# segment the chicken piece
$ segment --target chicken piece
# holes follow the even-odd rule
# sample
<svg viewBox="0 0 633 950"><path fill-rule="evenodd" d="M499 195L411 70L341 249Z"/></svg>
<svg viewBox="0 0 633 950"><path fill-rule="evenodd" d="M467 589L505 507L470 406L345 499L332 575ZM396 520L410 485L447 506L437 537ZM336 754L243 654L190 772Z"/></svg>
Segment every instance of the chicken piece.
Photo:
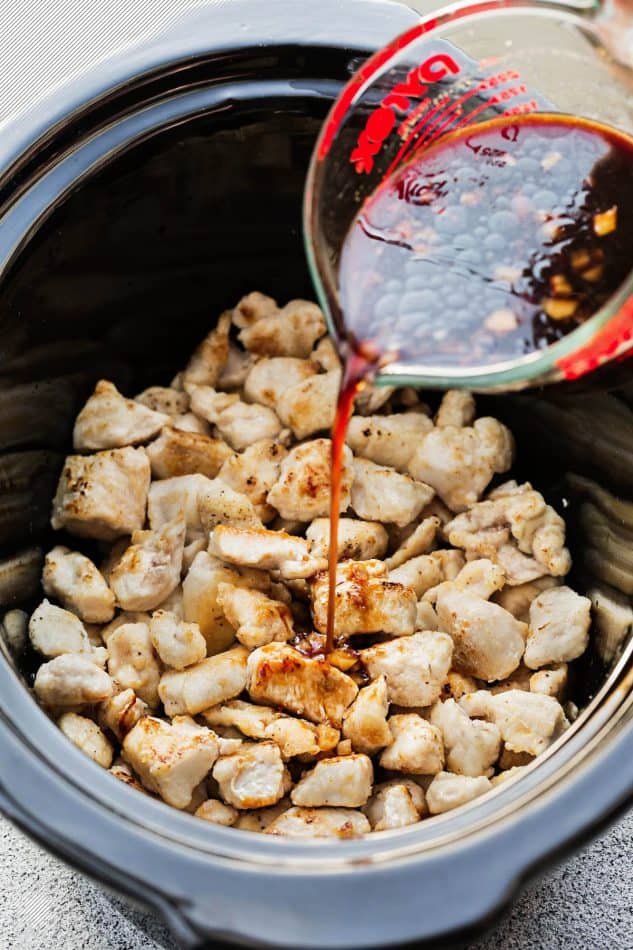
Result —
<svg viewBox="0 0 633 950"><path fill-rule="evenodd" d="M6 612L0 624L0 640L2 640L8 649L12 657L19 658L24 652L27 646L29 638L28 634L29 616L24 610L15 609Z"/></svg>
<svg viewBox="0 0 633 950"><path fill-rule="evenodd" d="M391 556L386 559L385 563L389 570L393 570L415 557L427 554L432 551L440 525L439 518L433 516L424 519L404 538Z"/></svg>
<svg viewBox="0 0 633 950"><path fill-rule="evenodd" d="M449 426L461 428L472 425L476 415L475 401L471 393L460 390L450 390L444 393L436 415L435 424L438 428L444 428Z"/></svg>
<svg viewBox="0 0 633 950"><path fill-rule="evenodd" d="M229 335L232 319L232 311L226 311L219 318L217 324L198 346L192 355L187 366L181 375L184 389L191 384L215 386L228 359L229 353Z"/></svg>
<svg viewBox="0 0 633 950"><path fill-rule="evenodd" d="M66 712L59 718L57 725L69 740L96 763L108 770L112 764L114 751L113 746L96 723L90 719L72 712Z"/></svg>
<svg viewBox="0 0 633 950"><path fill-rule="evenodd" d="M155 481L150 485L148 503L148 516L151 529L155 532L174 519L184 516L186 527L186 543L191 542L204 533L198 505L199 498L212 484L212 480L201 474L191 474Z"/></svg>
<svg viewBox="0 0 633 950"><path fill-rule="evenodd" d="M150 795L138 780L129 765L122 759L118 758L109 770L109 774L130 787L146 795Z"/></svg>
<svg viewBox="0 0 633 950"><path fill-rule="evenodd" d="M290 794L292 804L303 807L358 807L365 805L372 791L373 777L373 766L370 758L363 754L350 754L352 755L330 757L317 762L313 769L305 773Z"/></svg>
<svg viewBox="0 0 633 950"><path fill-rule="evenodd" d="M356 396L354 407L356 414L366 417L376 414L391 398L397 391L395 386L378 385L367 381L360 391Z"/></svg>
<svg viewBox="0 0 633 950"><path fill-rule="evenodd" d="M335 346L330 337L323 337L316 345L309 358L324 372L342 368L340 359Z"/></svg>
<svg viewBox="0 0 633 950"><path fill-rule="evenodd" d="M164 665L173 669L180 670L199 662L206 657L206 642L200 631L198 624L180 620L177 615L165 609L154 611L149 625L151 641L160 659Z"/></svg>
<svg viewBox="0 0 633 950"><path fill-rule="evenodd" d="M144 623L130 623L120 626L108 639L108 671L113 680L123 689L131 689L152 709L158 706L158 688L161 672L159 663L153 647L148 626Z"/></svg>
<svg viewBox="0 0 633 950"><path fill-rule="evenodd" d="M192 412L188 412L173 419L170 427L181 432L186 432L211 437L211 426L203 419L199 417Z"/></svg>
<svg viewBox="0 0 633 950"><path fill-rule="evenodd" d="M123 740L123 754L138 776L145 788L158 794L168 804L180 809L186 809L191 803L194 792L202 780L206 777L218 756L218 741L214 733L205 727L198 726L193 720L179 715L170 723L148 716L141 719Z"/></svg>
<svg viewBox="0 0 633 950"><path fill-rule="evenodd" d="M409 559L399 567L389 572L389 579L393 582L399 583L415 591L416 597L421 598L428 590L433 588L445 581L451 581L458 575L465 563L463 555L460 551L452 550L438 550L427 555L423 555Z"/></svg>
<svg viewBox="0 0 633 950"><path fill-rule="evenodd" d="M238 337L245 348L251 352L266 356L284 356L304 359L309 357L315 342L326 333L325 321L321 311L314 303L302 300L292 300L280 310L263 315L243 328Z"/></svg>
<svg viewBox="0 0 633 950"><path fill-rule="evenodd" d="M496 787L504 783L510 779L518 778L525 772L526 766L513 766L497 774L490 779L492 787Z"/></svg>
<svg viewBox="0 0 633 950"><path fill-rule="evenodd" d="M380 831L404 827L419 822L427 813L424 790L412 780L396 779L375 786L374 793L364 809L374 831Z"/></svg>
<svg viewBox="0 0 633 950"><path fill-rule="evenodd" d="M132 542L111 572L110 583L119 604L124 610L139 611L150 610L160 605L178 585L180 581L186 526L181 513L174 519L163 524L158 530L133 532Z"/></svg>
<svg viewBox="0 0 633 950"><path fill-rule="evenodd" d="M387 415L363 416L353 416L350 420L346 438L347 443L355 454L382 466L391 467L402 473L406 473L408 464L420 440L433 429L433 422L420 412Z"/></svg>
<svg viewBox="0 0 633 950"><path fill-rule="evenodd" d="M208 799L199 806L195 812L195 816L209 822L227 827L234 826L238 818L239 812L234 808L216 799Z"/></svg>
<svg viewBox="0 0 633 950"><path fill-rule="evenodd" d="M456 775L449 772L442 772L437 774L426 791L426 802L431 815L441 814L469 802L490 790L493 786L488 778L484 776L473 777L462 775Z"/></svg>
<svg viewBox="0 0 633 950"><path fill-rule="evenodd" d="M105 623L111 620L114 614L115 599L104 578L90 559L79 553L62 546L56 546L46 556L42 578L42 585L46 594L56 598L83 621L90 623Z"/></svg>
<svg viewBox="0 0 633 950"><path fill-rule="evenodd" d="M149 625L150 619L150 615L145 612L130 612L122 611L108 624L101 628L100 634L103 642L107 647L110 638L122 625L133 623L141 623Z"/></svg>
<svg viewBox="0 0 633 950"><path fill-rule="evenodd" d="M282 463L278 480L268 493L267 500L269 504L275 507L281 516L288 519L299 518L304 521L329 516L331 471L331 441L327 439L317 439L297 446L291 450ZM341 474L341 496L339 510L344 512L350 504L350 492L353 480L352 455L349 449L345 446Z"/></svg>
<svg viewBox="0 0 633 950"><path fill-rule="evenodd" d="M378 465L367 459L353 459L353 483L351 487L351 505L358 517L367 520L379 520L385 522L392 522L401 527L413 521L433 496L434 491L431 487L406 475L401 474L390 468Z"/></svg>
<svg viewBox="0 0 633 950"><path fill-rule="evenodd" d="M278 404L286 391L293 388L316 374L317 370L314 364L310 360L287 357L268 358L264 357L255 362L249 372L244 384L244 398L249 402L255 402L277 411ZM290 423L284 421L282 414L277 413L286 426Z"/></svg>
<svg viewBox="0 0 633 950"><path fill-rule="evenodd" d="M208 724L214 727L235 727L246 737L254 739L265 739L273 741L280 747L282 758L286 760L295 756L314 756L325 751L331 751L338 743L339 731L327 725L316 726L304 720L292 718L276 711L269 706L260 706L238 700L233 700L218 706L205 710L203 715Z"/></svg>
<svg viewBox="0 0 633 950"><path fill-rule="evenodd" d="M361 659L372 680L384 674L387 685L389 701L405 707L429 706L439 698L451 665L454 644L446 633L424 631L365 649L360 652Z"/></svg>
<svg viewBox="0 0 633 950"><path fill-rule="evenodd" d="M440 623L436 613L432 605L426 601L422 600L418 602L416 609L416 614L415 631L435 631L440 630Z"/></svg>
<svg viewBox="0 0 633 950"><path fill-rule="evenodd" d="M209 656L219 653L227 648L235 639L234 629L224 615L224 611L218 600L218 590L221 583L241 584L240 575L204 550L196 555L182 584L183 596L183 619L188 622L198 624L200 631L205 639Z"/></svg>
<svg viewBox="0 0 633 950"><path fill-rule="evenodd" d="M356 698L345 713L343 721L343 735L350 740L355 751L373 754L391 743L393 738L387 719L389 708L387 684L384 676L380 676L371 683L360 690Z"/></svg>
<svg viewBox="0 0 633 950"><path fill-rule="evenodd" d="M145 448L150 462L153 477L157 479L165 479L199 473L210 478L214 478L226 460L232 457L234 453L224 440L193 432L187 432L171 426L164 426L159 437Z"/></svg>
<svg viewBox="0 0 633 950"><path fill-rule="evenodd" d="M428 589L423 598L435 604L443 592L453 590L462 590L481 598L487 600L504 586L506 575L502 568L488 559L483 558L468 562L452 580L446 581L434 588Z"/></svg>
<svg viewBox="0 0 633 950"><path fill-rule="evenodd" d="M490 692L493 694L504 692L512 689L516 689L529 691L529 684L531 672L522 661L515 671L508 677L496 682L489 687ZM479 688L476 685L475 689Z"/></svg>
<svg viewBox="0 0 633 950"><path fill-rule="evenodd" d="M560 583L558 579L547 575L530 582L515 586L506 585L492 597L492 600L511 613L516 619L527 623L529 619L529 607L532 601L543 591L556 586Z"/></svg>
<svg viewBox="0 0 633 950"><path fill-rule="evenodd" d="M518 666L524 653L527 627L498 605L489 602L467 590L445 589L438 596L436 609L442 629L450 634L454 644L454 666L461 672L490 682L508 677Z"/></svg>
<svg viewBox="0 0 633 950"><path fill-rule="evenodd" d="M137 696L133 690L128 688L116 693L101 703L98 710L98 720L103 729L108 729L121 743L127 734L146 713L147 705Z"/></svg>
<svg viewBox="0 0 633 950"><path fill-rule="evenodd" d="M64 529L75 535L110 541L143 527L150 479L150 464L144 449L126 448L96 453L90 456L68 456L65 461L53 503L51 525L55 530Z"/></svg>
<svg viewBox="0 0 633 950"><path fill-rule="evenodd" d="M451 544L465 550L469 560L478 557L488 557L501 565L507 573L506 582L513 586L529 582L547 573L558 576L568 573L571 565L570 553L565 546L565 525L563 520L528 483L518 486L512 482L496 489L487 500L474 505L445 526L445 534Z"/></svg>
<svg viewBox="0 0 633 950"><path fill-rule="evenodd" d="M263 833L275 819L279 817L291 807L289 799L285 797L274 805L268 808L258 809L242 812L238 812L238 818L234 827L243 830L259 833Z"/></svg>
<svg viewBox="0 0 633 950"><path fill-rule="evenodd" d="M475 692L478 688L477 680L453 670L449 672L442 696L443 700L451 698L459 701L464 694Z"/></svg>
<svg viewBox="0 0 633 950"><path fill-rule="evenodd" d="M43 705L54 707L76 707L100 702L110 697L114 688L110 676L97 666L86 654L63 654L41 665L36 675L33 688L37 697Z"/></svg>
<svg viewBox="0 0 633 950"><path fill-rule="evenodd" d="M135 397L134 401L156 412L167 415L173 420L188 412L190 400L187 393L169 387L153 386L144 390Z"/></svg>
<svg viewBox="0 0 633 950"><path fill-rule="evenodd" d="M287 450L279 443L266 438L250 446L241 453L226 461L219 472L219 479L237 491L248 496L261 520L266 523L276 517L277 511L266 500L269 491L278 480L282 461L287 456Z"/></svg>
<svg viewBox="0 0 633 950"><path fill-rule="evenodd" d="M267 438L275 438L281 430L281 425L275 412L267 406L243 402L237 394L230 394L218 391L209 386L194 386L190 388L192 409L199 417L216 426L221 435L236 451L240 450L257 441Z"/></svg>
<svg viewBox="0 0 633 950"><path fill-rule="evenodd" d="M226 618L235 630L235 635L238 641L251 650L273 641L284 642L290 639L294 634L292 615L287 605L270 598L262 592L239 587L228 583L220 583L218 590L218 603L224 612Z"/></svg>
<svg viewBox="0 0 633 950"><path fill-rule="evenodd" d="M43 656L50 658L58 657L65 654L85 654L90 656L93 652L93 648L83 624L79 618L69 611L56 606L44 599L31 616L28 629L30 641L34 649Z"/></svg>
<svg viewBox="0 0 633 950"><path fill-rule="evenodd" d="M384 565L378 561L349 561L338 564L335 591L335 612L334 634L338 637L348 637L355 634L381 632L402 636L414 633L417 603L415 593L410 589L386 579ZM317 631L326 633L329 592L328 572L324 570L316 575L311 581L311 605L313 621Z"/></svg>
<svg viewBox="0 0 633 950"><path fill-rule="evenodd" d="M76 418L73 433L73 447L78 451L89 451L120 448L145 442L157 435L163 426L171 421L166 413L156 412L144 405L123 397L112 383L101 379L97 384L94 392Z"/></svg>
<svg viewBox="0 0 633 950"><path fill-rule="evenodd" d="M580 596L567 586L559 586L543 592L536 597L530 605L529 616L529 629L525 651L525 664L532 669L555 663L569 662L581 656L587 648L589 636L591 602L589 598Z"/></svg>
<svg viewBox="0 0 633 950"><path fill-rule="evenodd" d="M382 753L379 761L382 768L413 774L434 775L444 768L444 752L441 730L415 713L392 715L387 722L393 736L393 741Z"/></svg>
<svg viewBox="0 0 633 950"><path fill-rule="evenodd" d="M335 369L329 372L311 376L293 384L289 379L287 385L281 388L276 410L282 423L291 429L296 439L304 439L320 431L332 429L334 421L342 373L341 369ZM307 365L311 365L307 360Z"/></svg>
<svg viewBox="0 0 633 950"><path fill-rule="evenodd" d="M239 751L234 754L220 757L213 768L213 778L217 781L222 799L228 804L240 810L268 807L280 801L289 789L291 782L282 760L279 749L275 743L266 741L259 743L243 743Z"/></svg>
<svg viewBox="0 0 633 950"><path fill-rule="evenodd" d="M268 825L265 834L298 838L330 838L347 839L357 837L372 831L369 822L362 812L350 809L334 808L308 808L294 807L285 811Z"/></svg>
<svg viewBox="0 0 633 950"><path fill-rule="evenodd" d="M561 663L551 669L543 669L537 672L533 673L529 680L529 688L531 692L538 693L554 697L560 702L566 688L568 675L568 667L566 663Z"/></svg>
<svg viewBox="0 0 633 950"><path fill-rule="evenodd" d="M499 757L501 749L501 736L499 730L495 724L478 720L471 720L461 707L452 698L436 703L432 708L430 714L430 722L440 730L446 752L446 766L449 771L457 774L470 776L491 775L492 767Z"/></svg>
<svg viewBox="0 0 633 950"><path fill-rule="evenodd" d="M544 751L568 724L563 709L556 699L551 696L515 689L493 695L486 691L480 691L464 696L459 703L469 716L475 716L485 718L498 726L506 748L513 752L537 755Z"/></svg>
<svg viewBox="0 0 633 950"><path fill-rule="evenodd" d="M204 535L194 539L184 546L183 552L182 571L182 576L186 577L197 555L202 552L206 551L208 544L208 538ZM168 605L172 597L176 596L180 614L182 620L182 602L183 598L181 585L180 584L164 602L160 605L164 609L173 609Z"/></svg>
<svg viewBox="0 0 633 950"><path fill-rule="evenodd" d="M243 329L252 325L256 322L264 317L271 316L280 312L277 302L272 298L257 291L254 291L241 298L232 313L233 324L238 328Z"/></svg>
<svg viewBox="0 0 633 950"><path fill-rule="evenodd" d="M213 532L209 546L209 552L227 562L247 567L256 567L266 570L276 570L286 579L310 577L327 566L325 559L315 559L310 554L307 540L280 532L275 532L260 528L243 529L220 525Z"/></svg>
<svg viewBox="0 0 633 950"><path fill-rule="evenodd" d="M378 522L368 522L344 517L339 519L337 559L342 560L351 559L364 561L382 557L386 553L388 542L388 535L383 525ZM330 535L330 526L328 518L319 518L312 521L306 532L306 538L310 543L310 552L314 558L328 558Z"/></svg>
<svg viewBox="0 0 633 950"><path fill-rule="evenodd" d="M262 527L262 522L248 496L236 491L218 478L210 482L200 493L198 497L198 508L200 520L204 531L209 535L218 524L230 525L234 527Z"/></svg>
<svg viewBox="0 0 633 950"><path fill-rule="evenodd" d="M249 654L241 645L206 659L182 671L167 671L161 678L158 691L168 716L186 713L193 716L240 694L246 685L246 662Z"/></svg>
<svg viewBox="0 0 633 950"><path fill-rule="evenodd" d="M340 728L344 712L356 697L358 689L353 680L323 659L306 657L290 646L279 643L271 643L254 651L248 658L246 687L251 699L276 706L316 723L328 722L336 728Z"/></svg>
<svg viewBox="0 0 633 950"><path fill-rule="evenodd" d="M513 454L513 439L508 429L494 418L482 417L474 422L472 427L447 426L434 429L424 437L409 462L408 471L414 478L431 486L452 511L462 511L477 502L494 474L507 471L511 466Z"/></svg>

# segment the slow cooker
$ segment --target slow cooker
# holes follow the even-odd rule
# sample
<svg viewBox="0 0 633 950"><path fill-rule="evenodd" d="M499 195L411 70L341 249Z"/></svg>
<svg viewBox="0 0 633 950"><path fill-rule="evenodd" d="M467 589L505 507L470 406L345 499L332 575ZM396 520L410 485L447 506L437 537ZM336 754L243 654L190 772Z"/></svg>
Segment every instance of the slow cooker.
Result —
<svg viewBox="0 0 633 950"><path fill-rule="evenodd" d="M385 0L321 0L313 9L285 0L270 4L238 0L192 11L159 36L98 65L4 127L0 136L0 472L0 606L30 608L37 602L42 555L50 544L49 505L77 410L97 378L108 377L128 393L166 381L224 308L253 288L282 299L312 295L301 239L301 193L313 143L334 96L368 53L416 21L415 12ZM592 652L575 673L579 715L571 728L522 777L457 811L407 828L346 842L302 842L255 835L208 824L143 796L112 778L70 744L31 696L33 657L14 657L3 643L0 655L0 808L16 825L62 858L114 890L159 913L186 947L217 946L218 941L275 947L332 948L388 946L416 940L437 944L486 925L511 899L525 876L603 826L630 802L633 791L633 676L629 597L633 589L633 421L631 391L555 391L491 399L494 413L510 422L519 438L518 472L566 510L575 562L574 586L591 591L600 607ZM586 504L597 505L605 523L586 518Z"/></svg>

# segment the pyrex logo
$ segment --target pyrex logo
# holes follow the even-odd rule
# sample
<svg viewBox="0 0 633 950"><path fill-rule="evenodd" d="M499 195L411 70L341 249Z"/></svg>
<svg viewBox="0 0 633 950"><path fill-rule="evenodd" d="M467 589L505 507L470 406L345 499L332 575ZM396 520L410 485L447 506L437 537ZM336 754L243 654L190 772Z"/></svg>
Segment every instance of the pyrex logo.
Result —
<svg viewBox="0 0 633 950"><path fill-rule="evenodd" d="M350 160L355 166L357 173L370 173L374 163L374 157L379 151L383 143L392 131L398 118L406 115L412 104L412 100L421 100L428 91L429 85L440 81L450 75L457 75L461 71L458 64L449 54L437 53L409 71L404 82L397 84L370 115L363 130L358 137L357 143L350 156Z"/></svg>

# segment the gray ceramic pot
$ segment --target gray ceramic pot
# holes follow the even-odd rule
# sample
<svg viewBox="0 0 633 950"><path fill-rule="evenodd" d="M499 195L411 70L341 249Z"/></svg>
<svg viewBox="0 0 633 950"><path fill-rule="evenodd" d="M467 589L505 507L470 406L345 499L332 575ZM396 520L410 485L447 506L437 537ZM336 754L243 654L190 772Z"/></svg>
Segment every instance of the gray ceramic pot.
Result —
<svg viewBox="0 0 633 950"><path fill-rule="evenodd" d="M50 543L47 524L50 501L76 409L97 376L108 375L130 392L169 378L213 317L244 292L256 287L283 298L311 294L302 248L300 213L303 181L314 138L332 99L363 56L415 21L413 12L381 0L323 0L306 11L296 2L245 0L193 13L160 37L102 64L2 130L0 137L0 481L4 497L0 512L0 606L35 603L42 550ZM218 940L286 947L369 947L418 940L432 941L486 925L532 870L601 826L629 801L633 787L633 699L626 643L630 509L616 509L603 499L595 505L619 540L619 571L604 590L619 602L620 614L597 632L601 647L580 670L577 688L586 701L577 723L525 777L456 812L409 828L356 841L302 843L241 833L206 824L136 794L81 756L39 709L28 690L33 658L0 653L0 805L7 816L37 840L94 878L162 914L186 947L216 944ZM588 486L562 480L570 468L619 495L631 492L632 419L625 397L593 393L550 400L532 397L493 401L493 411L509 418L520 437L519 467L551 497L567 496L578 564L586 550L609 551L608 534L575 517ZM593 558L574 581L586 587L605 577Z"/></svg>

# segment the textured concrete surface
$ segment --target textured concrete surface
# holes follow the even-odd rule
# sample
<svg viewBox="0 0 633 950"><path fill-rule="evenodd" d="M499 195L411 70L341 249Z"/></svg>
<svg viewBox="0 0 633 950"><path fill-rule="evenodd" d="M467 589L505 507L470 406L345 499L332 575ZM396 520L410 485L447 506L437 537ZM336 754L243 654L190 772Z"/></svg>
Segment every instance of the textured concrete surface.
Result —
<svg viewBox="0 0 633 950"><path fill-rule="evenodd" d="M0 819L0 950L157 950L161 947L177 950L159 921L135 911L122 911L123 905L95 885L45 853ZM562 866L529 885L507 916L485 939L469 945L468 950L633 950L633 816L628 817L603 837ZM79 0L0 0L0 58L3 74L0 90L0 118L25 106L57 82L141 34L160 28L160 24L191 4L191 0L107 0L99 5ZM432 0L418 0L418 7L430 8ZM267 0L272 11L275 0Z"/></svg>

